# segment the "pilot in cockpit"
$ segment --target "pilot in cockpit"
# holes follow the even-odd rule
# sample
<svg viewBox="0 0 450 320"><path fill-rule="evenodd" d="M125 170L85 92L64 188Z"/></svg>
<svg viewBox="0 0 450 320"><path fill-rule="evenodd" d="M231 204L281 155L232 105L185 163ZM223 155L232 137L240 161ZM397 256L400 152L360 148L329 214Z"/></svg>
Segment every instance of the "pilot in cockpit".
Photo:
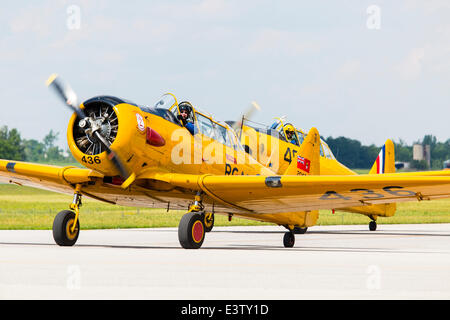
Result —
<svg viewBox="0 0 450 320"><path fill-rule="evenodd" d="M286 136L287 141L298 146L299 144L297 138L295 134L295 129L292 125L288 124L285 128Z"/></svg>
<svg viewBox="0 0 450 320"><path fill-rule="evenodd" d="M196 129L194 124L193 121L193 110L192 106L189 102L185 101L184 101L180 103L178 107L179 107L180 115L178 115L178 119L182 122L183 126L193 135L196 133Z"/></svg>

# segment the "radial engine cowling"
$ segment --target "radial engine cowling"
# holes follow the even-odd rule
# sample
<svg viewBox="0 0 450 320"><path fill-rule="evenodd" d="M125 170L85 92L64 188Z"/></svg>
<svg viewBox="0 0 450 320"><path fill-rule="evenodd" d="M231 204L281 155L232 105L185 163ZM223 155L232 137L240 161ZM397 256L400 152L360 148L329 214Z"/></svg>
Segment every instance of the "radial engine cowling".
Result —
<svg viewBox="0 0 450 320"><path fill-rule="evenodd" d="M128 113L133 112L129 109L136 107L119 98L108 96L100 96L89 99L80 105L86 114L87 118L81 120L75 113L71 116L67 132L67 138L70 150L76 160L82 164L82 165L100 172L108 176L112 176L119 175L118 170L110 160L104 147L93 132L96 131L109 143L111 148L123 158L130 154L132 146L129 142L131 137L126 136L126 132L122 133L122 138L119 131L120 121L127 121ZM119 118L119 111L121 115Z"/></svg>

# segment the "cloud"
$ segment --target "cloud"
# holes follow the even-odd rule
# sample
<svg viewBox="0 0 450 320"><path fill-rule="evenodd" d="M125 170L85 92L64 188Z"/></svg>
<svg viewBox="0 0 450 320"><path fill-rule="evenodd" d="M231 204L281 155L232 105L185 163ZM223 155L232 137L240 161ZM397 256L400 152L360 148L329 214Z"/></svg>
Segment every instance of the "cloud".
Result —
<svg viewBox="0 0 450 320"><path fill-rule="evenodd" d="M343 65L340 66L338 70L338 74L344 77L348 77L358 73L361 69L361 62L358 60L348 60L350 61L346 61Z"/></svg>
<svg viewBox="0 0 450 320"><path fill-rule="evenodd" d="M425 48L413 48L407 55L395 68L395 71L399 74L402 79L407 80L414 80L420 77L423 67L423 62L425 58Z"/></svg>
<svg viewBox="0 0 450 320"><path fill-rule="evenodd" d="M156 4L152 6L152 11L155 15L169 19L175 19L185 26L186 26L188 22L203 20L210 20L227 19L235 16L239 12L242 7L241 3L237 3L237 8L236 4L229 1L219 0L204 0L196 3L182 2L164 2Z"/></svg>
<svg viewBox="0 0 450 320"><path fill-rule="evenodd" d="M203 0L196 8L197 11L201 14L216 15L221 14L228 9L229 9L229 5L226 1L222 0Z"/></svg>
<svg viewBox="0 0 450 320"><path fill-rule="evenodd" d="M48 37L52 31L52 27L50 21L50 17L56 12L55 6L45 6L39 7L27 6L20 10L20 12L11 19L8 23L9 29L11 33L17 36L21 34L24 34L28 36L32 35L38 38Z"/></svg>
<svg viewBox="0 0 450 320"><path fill-rule="evenodd" d="M416 10L422 13L432 14L433 13L441 11L441 10L450 9L450 2L447 0L429 0L425 1L421 0L408 0L403 3L403 4L406 9L412 10Z"/></svg>
<svg viewBox="0 0 450 320"><path fill-rule="evenodd" d="M246 50L249 54L273 54L271 53L293 56L297 56L307 52L317 50L319 47L317 43L303 39L300 33L267 28L258 33L254 39L247 47Z"/></svg>

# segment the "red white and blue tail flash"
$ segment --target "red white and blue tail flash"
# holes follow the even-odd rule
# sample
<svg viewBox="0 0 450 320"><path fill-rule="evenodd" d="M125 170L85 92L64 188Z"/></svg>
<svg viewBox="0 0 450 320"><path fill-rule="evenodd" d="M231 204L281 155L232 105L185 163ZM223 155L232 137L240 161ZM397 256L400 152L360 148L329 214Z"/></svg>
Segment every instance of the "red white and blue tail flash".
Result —
<svg viewBox="0 0 450 320"><path fill-rule="evenodd" d="M377 171L375 172L378 174L383 174L385 173L385 169L386 153L385 146L383 146L376 160L376 167Z"/></svg>
<svg viewBox="0 0 450 320"><path fill-rule="evenodd" d="M377 156L376 160L373 164L369 174L378 174L395 173L395 147L393 142L389 139L388 139Z"/></svg>

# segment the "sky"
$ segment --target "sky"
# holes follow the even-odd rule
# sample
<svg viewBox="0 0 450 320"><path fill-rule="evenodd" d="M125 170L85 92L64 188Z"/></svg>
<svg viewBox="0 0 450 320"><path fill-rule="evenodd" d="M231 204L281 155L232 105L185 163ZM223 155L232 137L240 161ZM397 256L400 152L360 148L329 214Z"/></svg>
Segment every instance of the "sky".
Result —
<svg viewBox="0 0 450 320"><path fill-rule="evenodd" d="M23 138L41 140L51 130L59 133L58 144L66 149L66 129L71 113L44 83L51 74L57 73L70 84L82 101L97 95L106 94L121 97L142 105L152 105L166 92L174 93L179 101L186 100L220 120L235 120L255 100L262 108L251 120L269 125L275 117L284 116L295 125L305 130L316 126L323 137L345 136L367 144L382 145L387 138L411 144L427 134L435 135L440 142L449 139L450 93L450 2L446 0L376 1L355 0L351 1L242 1L204 0L194 1L42 0L38 1L10 1L3 3L0 13L0 125L19 129Z"/></svg>

